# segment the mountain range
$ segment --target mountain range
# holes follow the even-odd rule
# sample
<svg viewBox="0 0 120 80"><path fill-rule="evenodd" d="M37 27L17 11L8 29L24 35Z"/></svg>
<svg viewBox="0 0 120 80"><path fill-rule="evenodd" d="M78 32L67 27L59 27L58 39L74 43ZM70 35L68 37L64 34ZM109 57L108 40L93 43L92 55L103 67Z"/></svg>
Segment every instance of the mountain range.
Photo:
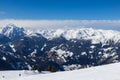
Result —
<svg viewBox="0 0 120 80"><path fill-rule="evenodd" d="M17 27L16 25L12 24L8 24L0 30L0 70L13 70L32 69L37 69L44 70L57 71L72 70L84 68L88 67L101 65L118 62L120 61L120 32L111 30L101 30L89 28L69 29L50 29L52 30L38 29L37 31L27 30L21 27Z"/></svg>

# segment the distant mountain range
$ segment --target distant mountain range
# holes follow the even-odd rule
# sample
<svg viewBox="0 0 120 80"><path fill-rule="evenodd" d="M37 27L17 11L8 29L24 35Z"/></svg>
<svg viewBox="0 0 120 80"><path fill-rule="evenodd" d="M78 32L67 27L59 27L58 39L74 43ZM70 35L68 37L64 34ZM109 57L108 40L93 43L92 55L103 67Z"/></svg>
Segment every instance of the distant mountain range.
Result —
<svg viewBox="0 0 120 80"><path fill-rule="evenodd" d="M83 68L100 65L112 63L117 62L119 62L120 58L120 32L116 31L108 30L98 30L90 28L69 29L64 29L46 30L42 30L38 29L38 31L34 32L35 31L26 30L23 28L18 27L13 24L9 24L1 30L0 35L0 70L19 70L24 69L39 68L42 70L49 70L54 69L54 71L65 70L71 70Z"/></svg>

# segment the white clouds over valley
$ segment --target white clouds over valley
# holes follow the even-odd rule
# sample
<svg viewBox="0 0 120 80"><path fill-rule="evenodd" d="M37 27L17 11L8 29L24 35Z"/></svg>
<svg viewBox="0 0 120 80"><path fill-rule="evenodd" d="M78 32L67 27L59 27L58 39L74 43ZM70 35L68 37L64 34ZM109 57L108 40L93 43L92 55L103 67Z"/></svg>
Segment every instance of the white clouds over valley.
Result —
<svg viewBox="0 0 120 80"><path fill-rule="evenodd" d="M10 19L6 19L4 20L0 20L0 27L4 27L6 25L11 23L16 25L19 26L26 28L35 29L39 29L37 28L42 29L55 29L59 28L66 29L74 28L87 27L87 28L91 27L97 29L103 29L116 30L120 31L120 20L20 20Z"/></svg>

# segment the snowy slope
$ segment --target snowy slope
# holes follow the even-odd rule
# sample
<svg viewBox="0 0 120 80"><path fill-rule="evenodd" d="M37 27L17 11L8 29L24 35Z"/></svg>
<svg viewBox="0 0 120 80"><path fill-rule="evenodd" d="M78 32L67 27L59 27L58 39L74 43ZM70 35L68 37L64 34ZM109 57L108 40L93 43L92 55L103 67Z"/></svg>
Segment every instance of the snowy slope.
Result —
<svg viewBox="0 0 120 80"><path fill-rule="evenodd" d="M118 63L114 64L108 65L96 67L85 69L78 70L74 71L62 72L53 73L49 74L43 74L37 75L26 77L24 77L16 80L40 80L38 79L45 80L120 80L120 76L119 78L120 72L120 63Z"/></svg>
<svg viewBox="0 0 120 80"><path fill-rule="evenodd" d="M20 76L25 77L32 75L37 74L37 73L38 72L34 73L31 71L21 71L23 70L19 71L21 70L15 71L11 71L13 70L9 71L0 71L0 80L7 80L14 79L20 77Z"/></svg>
<svg viewBox="0 0 120 80"><path fill-rule="evenodd" d="M10 77L9 80L120 80L120 76L119 78L120 72L120 63L116 63L112 64L101 66L84 69L71 71L60 72L45 74L39 74L35 75L31 74L31 73L26 75L26 73L20 71L19 70L17 74L16 71L13 71L11 75L11 70L9 73L9 71L5 73L5 78L3 79L1 76L1 74L5 71L1 72L0 73L0 79L2 80L8 80L8 78L6 79L7 76L13 75L15 76ZM18 76L18 73L21 73L23 75L25 76Z"/></svg>

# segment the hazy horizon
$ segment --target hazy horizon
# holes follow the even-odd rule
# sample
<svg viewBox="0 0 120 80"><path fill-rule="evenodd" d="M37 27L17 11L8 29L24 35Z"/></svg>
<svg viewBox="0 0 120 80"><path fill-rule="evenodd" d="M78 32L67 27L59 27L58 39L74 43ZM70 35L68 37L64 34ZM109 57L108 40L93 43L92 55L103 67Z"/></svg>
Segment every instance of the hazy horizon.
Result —
<svg viewBox="0 0 120 80"><path fill-rule="evenodd" d="M101 29L110 30L115 30L120 31L120 20L23 20L7 19L3 19L5 20L0 20L0 27L3 27L7 25L8 24L14 24L19 27L28 28L37 29L35 28L39 29L37 28L44 29L59 29L57 28L63 29L80 28L82 27L87 28Z"/></svg>

